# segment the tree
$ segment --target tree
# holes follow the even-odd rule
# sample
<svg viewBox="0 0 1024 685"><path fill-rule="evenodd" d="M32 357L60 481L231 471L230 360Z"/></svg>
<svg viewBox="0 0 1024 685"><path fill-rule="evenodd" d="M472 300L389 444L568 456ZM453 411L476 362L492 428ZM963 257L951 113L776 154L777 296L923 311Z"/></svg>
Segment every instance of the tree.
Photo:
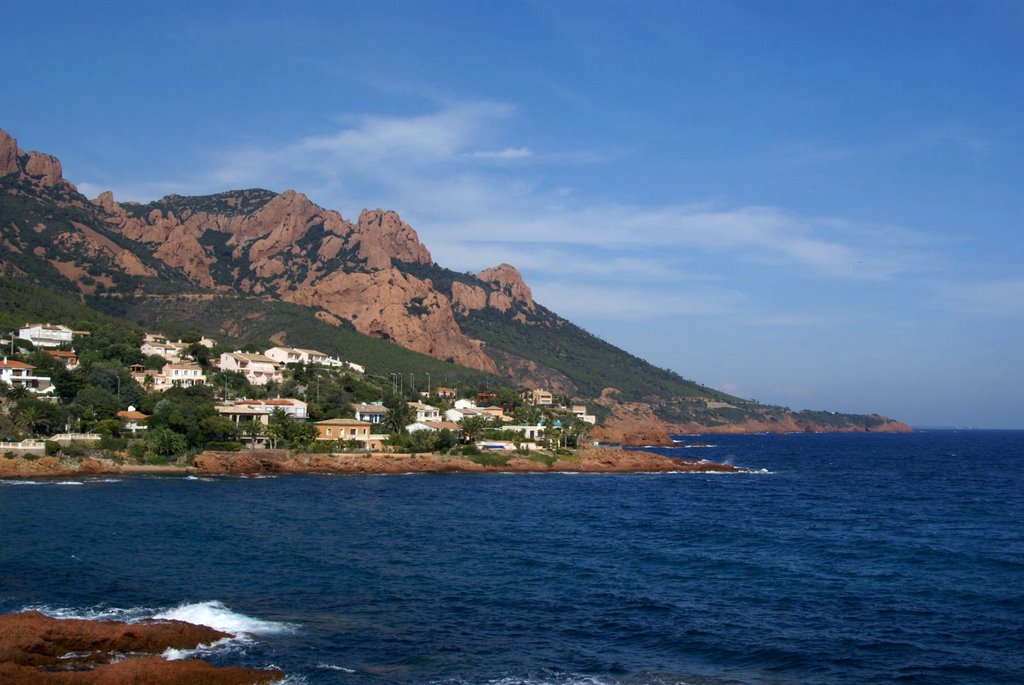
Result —
<svg viewBox="0 0 1024 685"><path fill-rule="evenodd" d="M433 449L438 452L446 452L456 445L456 440L454 434L448 429L443 429L434 434Z"/></svg>
<svg viewBox="0 0 1024 685"><path fill-rule="evenodd" d="M186 447L186 443L184 437L167 428L158 428L147 432L146 443L150 451L157 455L166 456L171 456L182 452Z"/></svg>
<svg viewBox="0 0 1024 685"><path fill-rule="evenodd" d="M465 416L460 422L463 438L465 442L475 442L481 435L487 425L487 421L481 416Z"/></svg>
<svg viewBox="0 0 1024 685"><path fill-rule="evenodd" d="M280 408L275 408L269 418L267 429L267 434L272 438L272 447L276 449L279 440L289 441L292 434L292 420L285 411Z"/></svg>
<svg viewBox="0 0 1024 685"><path fill-rule="evenodd" d="M295 424L290 440L293 447L298 450L306 450L313 444L318 434L316 426L310 423L303 423L299 424Z"/></svg>
<svg viewBox="0 0 1024 685"><path fill-rule="evenodd" d="M382 422L382 426L391 434L401 434L405 432L405 427L413 421L415 415L412 409L402 397L398 395L392 395L385 399L384 406L389 410Z"/></svg>

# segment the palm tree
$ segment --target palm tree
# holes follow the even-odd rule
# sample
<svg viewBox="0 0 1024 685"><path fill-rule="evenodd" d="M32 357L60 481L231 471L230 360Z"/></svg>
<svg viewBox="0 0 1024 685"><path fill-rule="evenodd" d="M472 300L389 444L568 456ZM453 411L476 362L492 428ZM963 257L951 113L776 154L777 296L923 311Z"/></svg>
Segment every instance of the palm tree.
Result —
<svg viewBox="0 0 1024 685"><path fill-rule="evenodd" d="M486 427L487 423L485 419L481 416L465 416L460 422L463 437L466 442L474 442L479 438Z"/></svg>
<svg viewBox="0 0 1024 685"><path fill-rule="evenodd" d="M26 406L19 406L16 411L18 420L25 426L30 436L34 436L36 432L36 426L40 423L41 417L41 413L38 407L30 404Z"/></svg>

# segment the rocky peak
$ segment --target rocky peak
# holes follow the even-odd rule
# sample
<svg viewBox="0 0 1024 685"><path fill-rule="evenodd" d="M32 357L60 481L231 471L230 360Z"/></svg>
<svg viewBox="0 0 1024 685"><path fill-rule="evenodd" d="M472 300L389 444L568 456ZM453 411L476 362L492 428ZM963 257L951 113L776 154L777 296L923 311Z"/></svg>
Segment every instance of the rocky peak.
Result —
<svg viewBox="0 0 1024 685"><path fill-rule="evenodd" d="M519 303L528 311L535 311L535 306L531 291L523 280L519 271L509 264L503 263L497 266L487 269L477 274L477 278L495 288L489 299L490 306L503 312L507 311L513 303Z"/></svg>
<svg viewBox="0 0 1024 685"><path fill-rule="evenodd" d="M50 155L33 151L28 153L28 157L25 167L25 173L29 176L33 177L42 185L46 187L53 187L63 180L61 164L57 158Z"/></svg>
<svg viewBox="0 0 1024 685"><path fill-rule="evenodd" d="M106 212L113 215L124 216L125 212L124 208L115 201L112 191L104 191L91 201L93 204L101 208Z"/></svg>
<svg viewBox="0 0 1024 685"><path fill-rule="evenodd" d="M402 221L396 212L379 209L362 211L354 230L353 241L359 243L359 257L366 260L367 268L371 270L386 269L391 266L391 258L405 262L427 264L433 263L428 249L420 243L418 236L413 228Z"/></svg>
<svg viewBox="0 0 1024 685"><path fill-rule="evenodd" d="M0 176L5 176L19 171L18 159L20 152L18 148L16 140L5 131L0 128Z"/></svg>

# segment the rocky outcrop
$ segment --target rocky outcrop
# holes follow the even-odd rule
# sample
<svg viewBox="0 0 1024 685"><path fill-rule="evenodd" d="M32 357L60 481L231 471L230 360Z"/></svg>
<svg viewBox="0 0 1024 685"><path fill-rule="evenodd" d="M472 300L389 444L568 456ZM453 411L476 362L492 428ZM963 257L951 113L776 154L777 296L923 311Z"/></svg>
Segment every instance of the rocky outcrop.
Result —
<svg viewBox="0 0 1024 685"><path fill-rule="evenodd" d="M519 271L510 265L503 263L497 266L487 269L477 274L477 278L486 283L490 284L494 289L489 296L487 305L503 313L509 310L513 303L517 303L530 312L535 311L536 306L532 297L532 293L523 280Z"/></svg>
<svg viewBox="0 0 1024 685"><path fill-rule="evenodd" d="M16 140L5 131L0 130L0 177L10 174L17 173L20 169L18 160L20 153Z"/></svg>
<svg viewBox="0 0 1024 685"><path fill-rule="evenodd" d="M167 649L193 649L232 636L214 629L178 621L157 621L127 624L116 622L52 618L35 611L0 616L0 683L11 685L46 683L102 685L126 685L140 683L160 685L182 685L198 683L213 685L248 685L252 683L270 683L282 680L285 676L281 671L232 667L215 667L202 660L182 660L168 661L158 656Z"/></svg>
<svg viewBox="0 0 1024 685"><path fill-rule="evenodd" d="M353 233L353 241L359 243L359 258L365 260L368 269L373 270L390 268L392 259L411 263L430 264L432 260L429 251L421 244L415 231L407 224L401 220L396 212L377 209L362 211Z"/></svg>
<svg viewBox="0 0 1024 685"><path fill-rule="evenodd" d="M487 293L482 287L466 284L460 281L453 281L451 288L451 300L453 308L461 314L464 315L472 311L484 309L487 305L488 300Z"/></svg>
<svg viewBox="0 0 1024 685"><path fill-rule="evenodd" d="M611 411L611 416L592 431L592 438L601 442L636 446L641 445L672 445L670 434L676 432L675 427L657 417L650 405L642 402L624 402L618 400L618 391L609 388L604 390L601 397L595 403Z"/></svg>
<svg viewBox="0 0 1024 685"><path fill-rule="evenodd" d="M61 165L58 159L50 155L34 151L26 153L19 148L15 139L5 131L0 130L0 177L15 173L19 173L41 186L51 188L63 182Z"/></svg>
<svg viewBox="0 0 1024 685"><path fill-rule="evenodd" d="M406 348L465 366L491 372L497 372L495 364L483 351L480 343L464 335L455 321L449 301L423 281L390 267L385 270L352 273L337 271L307 288L286 293L283 299L300 304L321 307L331 313L351 321L359 332L392 341Z"/></svg>
<svg viewBox="0 0 1024 685"><path fill-rule="evenodd" d="M61 164L57 158L50 155L33 151L29 152L24 171L28 175L45 187L53 187L63 180Z"/></svg>
<svg viewBox="0 0 1024 685"><path fill-rule="evenodd" d="M826 424L803 418L800 414L781 408L766 408L764 415L753 411L749 419L728 421L671 423L660 419L649 403L619 401L618 391L607 387L595 403L610 411L610 416L591 433L594 439L603 442L635 446L640 445L672 445L670 435L691 434L726 434L824 432L910 432L911 428L906 424L876 415L866 417L852 416L849 420ZM866 422L859 422L855 419L871 419Z"/></svg>
<svg viewBox="0 0 1024 685"><path fill-rule="evenodd" d="M597 473L635 473L691 471L696 472L744 472L741 468L709 462L671 458L652 453L591 448L553 462L550 466L543 462L521 457L510 458L504 465L483 465L461 457L433 454L298 454L288 457L276 456L268 458L261 455L231 452L205 452L195 457L194 465L200 472L211 475L223 475L304 473L365 474L521 472L539 473L554 472Z"/></svg>

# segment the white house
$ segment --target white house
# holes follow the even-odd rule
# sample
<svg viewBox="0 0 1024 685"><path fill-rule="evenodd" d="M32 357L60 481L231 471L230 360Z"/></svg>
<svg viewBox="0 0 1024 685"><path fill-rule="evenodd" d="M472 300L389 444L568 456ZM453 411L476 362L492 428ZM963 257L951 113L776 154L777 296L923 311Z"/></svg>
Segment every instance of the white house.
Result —
<svg viewBox="0 0 1024 685"><path fill-rule="evenodd" d="M455 433L459 433L462 429L457 423L446 421L417 421L404 427L409 434L424 430L429 431L449 430Z"/></svg>
<svg viewBox="0 0 1024 685"><path fill-rule="evenodd" d="M572 408L572 412L575 418L581 421L592 425L596 425L596 415L587 414L586 405L574 405Z"/></svg>
<svg viewBox="0 0 1024 685"><path fill-rule="evenodd" d="M504 426L503 430L510 430L521 434L528 440L535 441L542 437L545 427L542 423L535 425L518 425Z"/></svg>
<svg viewBox="0 0 1024 685"><path fill-rule="evenodd" d="M416 411L416 422L434 421L438 421L441 419L440 412L436 407L418 402L408 402L409 407Z"/></svg>
<svg viewBox="0 0 1024 685"><path fill-rule="evenodd" d="M73 339L73 333L72 329L62 325L55 325L47 323L26 324L27 325L19 330L18 337L30 341L37 347L58 347L71 344Z"/></svg>
<svg viewBox="0 0 1024 685"><path fill-rule="evenodd" d="M244 421L258 421L265 425L269 424L269 417L278 409L282 410L285 414L298 421L305 421L307 417L307 403L297 399L285 398L278 399L256 400L239 399L229 404L215 405L216 412L238 424Z"/></svg>
<svg viewBox="0 0 1024 685"><path fill-rule="evenodd" d="M164 364L161 374L154 376L155 384L153 389L161 391L171 387L189 387L206 384L207 380L202 368L198 365L187 363L172 363Z"/></svg>
<svg viewBox="0 0 1024 685"><path fill-rule="evenodd" d="M50 377L44 376L38 376L33 373L35 366L25 363L7 359L5 356L0 364L0 382L13 387L23 387L29 392L37 395L52 394L53 388Z"/></svg>
<svg viewBox="0 0 1024 685"><path fill-rule="evenodd" d="M272 381L278 382L284 379L280 369L281 365L274 360L262 354L244 353L237 351L232 353L223 353L220 358L220 371L235 371L243 373L248 381L254 385L264 385Z"/></svg>
<svg viewBox="0 0 1024 685"><path fill-rule="evenodd" d="M288 347L274 347L265 351L265 356L281 364L296 363L306 364L311 363L329 367L341 368L345 365L344 361L332 357L320 351L308 349Z"/></svg>
<svg viewBox="0 0 1024 685"><path fill-rule="evenodd" d="M484 416L483 412L479 409L475 407L465 407L461 408L455 408L446 410L444 414L445 419L449 421L458 422L469 416Z"/></svg>
<svg viewBox="0 0 1024 685"><path fill-rule="evenodd" d="M136 410L135 406L129 406L126 411L118 411L117 416L124 424L125 429L129 431L134 435L139 431L146 430L147 426L144 422L150 416Z"/></svg>
<svg viewBox="0 0 1024 685"><path fill-rule="evenodd" d="M388 412L387 408L380 404L370 404L362 403L354 406L355 419L366 422L376 425L381 423Z"/></svg>
<svg viewBox="0 0 1024 685"><path fill-rule="evenodd" d="M189 346L185 343L180 341L176 342L172 342L151 340L145 340L140 348L141 353L146 356L157 355L171 362L175 362L180 361L184 356L184 350Z"/></svg>

